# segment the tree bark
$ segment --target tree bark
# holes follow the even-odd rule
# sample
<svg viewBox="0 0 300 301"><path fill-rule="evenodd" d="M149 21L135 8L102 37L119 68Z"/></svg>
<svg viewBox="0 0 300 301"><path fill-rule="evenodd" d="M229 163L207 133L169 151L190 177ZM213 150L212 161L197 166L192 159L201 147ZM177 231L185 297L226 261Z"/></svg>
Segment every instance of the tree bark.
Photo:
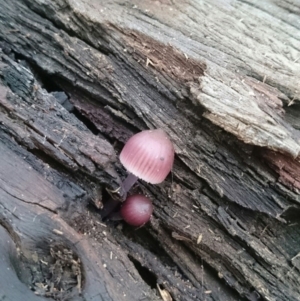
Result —
<svg viewBox="0 0 300 301"><path fill-rule="evenodd" d="M202 301L251 300L300 300L300 229L299 224L300 202L300 6L297 0L282 1L268 0L160 1L0 0L0 255L0 300L127 300ZM151 222L138 230L119 222L101 219L101 208L111 197L117 200L123 197L115 193L127 174L117 157L124 144L135 132L160 127L167 132L175 146L176 156L173 171L161 185L152 185L139 181L132 191L146 194L153 200L154 212Z"/></svg>

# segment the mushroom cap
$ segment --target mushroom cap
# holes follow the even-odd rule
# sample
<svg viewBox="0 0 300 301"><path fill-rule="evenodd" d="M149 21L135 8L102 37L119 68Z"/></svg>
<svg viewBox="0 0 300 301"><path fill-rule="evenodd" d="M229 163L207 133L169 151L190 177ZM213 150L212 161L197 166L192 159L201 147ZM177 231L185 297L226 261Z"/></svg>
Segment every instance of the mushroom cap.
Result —
<svg viewBox="0 0 300 301"><path fill-rule="evenodd" d="M138 227L143 225L149 221L151 217L153 210L153 206L151 200L144 196L145 195L136 194L138 195L133 195L129 196L123 204L120 211L121 215L125 221L129 224L133 226L137 226Z"/></svg>
<svg viewBox="0 0 300 301"><path fill-rule="evenodd" d="M154 130L146 130L136 134L129 139L125 145L120 155L120 160L123 165L130 173L143 180L152 184L157 184L162 182L170 172L174 161L174 146L166 133L160 129Z"/></svg>

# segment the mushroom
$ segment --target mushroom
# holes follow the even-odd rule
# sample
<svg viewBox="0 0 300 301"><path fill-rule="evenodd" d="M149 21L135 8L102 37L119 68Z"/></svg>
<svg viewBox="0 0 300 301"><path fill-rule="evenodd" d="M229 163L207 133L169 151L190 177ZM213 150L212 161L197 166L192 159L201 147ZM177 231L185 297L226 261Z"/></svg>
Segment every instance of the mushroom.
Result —
<svg viewBox="0 0 300 301"><path fill-rule="evenodd" d="M129 172L128 176L117 190L120 197L118 200L111 197L106 203L101 211L102 218L105 218L110 215L117 208L120 198L123 202L125 200L130 189L139 178L151 184L158 184L164 181L164 180L171 170L174 162L174 146L166 133L161 129L157 129L153 130L147 130L137 133L128 140L121 152L120 156L120 160L123 165Z"/></svg>
<svg viewBox="0 0 300 301"><path fill-rule="evenodd" d="M151 200L149 199L145 196L140 194L135 194L137 195L132 195L127 198L123 204L120 211L121 217L129 224L133 226L139 227L142 226L150 220L153 210L153 206Z"/></svg>
<svg viewBox="0 0 300 301"><path fill-rule="evenodd" d="M122 164L130 173L122 184L125 195L139 178L151 184L158 184L164 181L164 180L171 170L174 159L174 148L172 143L167 134L161 129L156 129L154 130L147 130L137 133L128 140L120 154L120 160Z"/></svg>

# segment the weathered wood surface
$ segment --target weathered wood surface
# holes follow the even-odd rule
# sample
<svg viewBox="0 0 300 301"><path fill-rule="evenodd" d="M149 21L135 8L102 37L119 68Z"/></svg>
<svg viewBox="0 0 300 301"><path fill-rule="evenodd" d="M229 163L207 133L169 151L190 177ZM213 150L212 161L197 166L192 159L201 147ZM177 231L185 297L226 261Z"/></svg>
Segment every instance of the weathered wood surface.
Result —
<svg viewBox="0 0 300 301"><path fill-rule="evenodd" d="M42 300L48 297L58 300L160 300L156 285L169 291L174 300L299 300L300 258L299 197L300 181L300 5L298 1L158 1L0 0L0 81L0 184L1 262L0 297L4 300ZM116 189L126 173L118 161L118 154L124 142L134 133L142 129L162 127L173 140L176 150L176 161L172 173L164 183L156 186L141 183L134 189L149 194L156 208L151 223L144 228L135 230L120 223L102 222L97 208L109 197L107 192Z"/></svg>

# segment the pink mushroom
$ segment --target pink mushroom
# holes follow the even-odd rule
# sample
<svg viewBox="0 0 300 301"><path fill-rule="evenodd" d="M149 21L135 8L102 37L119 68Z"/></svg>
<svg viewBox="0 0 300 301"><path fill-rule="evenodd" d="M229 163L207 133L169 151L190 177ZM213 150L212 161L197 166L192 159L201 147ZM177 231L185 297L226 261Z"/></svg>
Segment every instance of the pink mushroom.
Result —
<svg viewBox="0 0 300 301"><path fill-rule="evenodd" d="M159 184L164 180L171 170L174 162L174 148L172 143L167 134L162 129L158 129L154 130L145 130L131 137L125 145L120 155L120 160L123 165L129 172L129 174L118 191L123 201L126 199L127 194L130 189L139 178L152 184ZM104 206L101 214L103 219L104 218L111 215L118 205L120 201L110 198ZM125 205L121 208L126 208Z"/></svg>
<svg viewBox="0 0 300 301"><path fill-rule="evenodd" d="M155 130L146 130L136 134L129 139L125 145L120 155L120 160L123 165L130 173L123 183L123 188L126 194L137 180L139 178L151 184L158 184L164 181L164 180L171 170L174 160L174 148L172 143L167 134L162 129L157 129Z"/></svg>
<svg viewBox="0 0 300 301"><path fill-rule="evenodd" d="M120 213L123 219L129 224L133 226L139 227L142 226L150 220L153 211L153 207L152 202L148 198L143 195L137 194L138 195L133 195L129 196L123 204Z"/></svg>

